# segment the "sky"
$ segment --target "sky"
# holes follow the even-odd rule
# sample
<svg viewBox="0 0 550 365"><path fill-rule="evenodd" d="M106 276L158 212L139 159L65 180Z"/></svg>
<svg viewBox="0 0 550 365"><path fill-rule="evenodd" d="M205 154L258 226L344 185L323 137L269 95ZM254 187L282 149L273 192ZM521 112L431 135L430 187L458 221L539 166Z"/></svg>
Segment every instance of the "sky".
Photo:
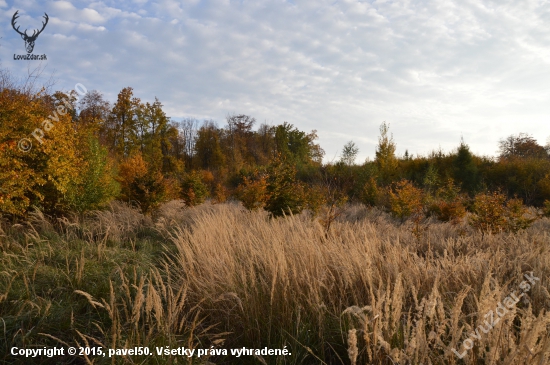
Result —
<svg viewBox="0 0 550 365"><path fill-rule="evenodd" d="M235 113L253 116L259 123L280 124L286 121L303 131L317 130L319 142L326 152L325 161L337 160L346 141L353 141L360 149L358 160L374 157L381 122L388 122L399 154L425 155L434 150L453 151L464 140L475 154L493 156L497 154L499 140L521 132L530 134L543 146L550 135L550 0L329 0L267 0L249 1L243 0L69 1L0 0L0 66L20 79L39 66L44 80L54 77L55 89L70 90L79 82L89 90L98 90L110 101L114 101L122 88L130 86L142 101L152 101L158 97L168 115L177 121L183 118L213 119L223 126L227 115ZM41 28L45 12L49 18L47 26L37 38L33 54L47 54L47 61L14 60L14 54L26 54L24 42L11 26L12 15L18 10L20 30Z"/></svg>

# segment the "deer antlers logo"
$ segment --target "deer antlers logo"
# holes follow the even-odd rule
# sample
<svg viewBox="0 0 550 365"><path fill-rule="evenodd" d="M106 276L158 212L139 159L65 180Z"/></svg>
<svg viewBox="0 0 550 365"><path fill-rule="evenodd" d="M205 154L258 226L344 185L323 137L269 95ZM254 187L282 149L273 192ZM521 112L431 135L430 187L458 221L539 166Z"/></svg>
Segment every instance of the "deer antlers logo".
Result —
<svg viewBox="0 0 550 365"><path fill-rule="evenodd" d="M12 18L12 26L15 31L20 34L22 38L25 42L25 47L28 54L32 53L34 48L35 42L39 34L43 31L47 24L49 19L48 14L47 16L46 12L44 16L45 20L43 23L42 29L39 30L35 29L30 37L27 33L27 29L23 32L19 31L19 25L16 29L16 20L19 16L18 15L18 11L16 11Z"/></svg>

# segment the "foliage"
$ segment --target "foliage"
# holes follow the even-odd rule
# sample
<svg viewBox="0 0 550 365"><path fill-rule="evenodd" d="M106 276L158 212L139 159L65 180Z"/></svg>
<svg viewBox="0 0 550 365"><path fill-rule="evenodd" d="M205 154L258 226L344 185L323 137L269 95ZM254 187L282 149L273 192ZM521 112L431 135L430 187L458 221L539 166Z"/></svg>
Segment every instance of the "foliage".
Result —
<svg viewBox="0 0 550 365"><path fill-rule="evenodd" d="M292 124L285 122L281 125L276 126L274 135L276 150L279 156L298 165L306 165L312 163L320 163L325 152L314 141L318 138L315 130L308 134L295 128Z"/></svg>
<svg viewBox="0 0 550 365"><path fill-rule="evenodd" d="M421 189L417 188L408 180L402 180L397 183L388 192L390 204L390 212L395 216L399 218L403 221L407 218L413 215L417 216L422 214L424 194Z"/></svg>
<svg viewBox="0 0 550 365"><path fill-rule="evenodd" d="M529 228L537 218L536 216L532 216L529 211L524 205L521 199L515 198L510 200L506 203L506 207L507 223L506 230L516 233L517 232Z"/></svg>
<svg viewBox="0 0 550 365"><path fill-rule="evenodd" d="M430 164L427 170L423 180L423 184L427 193L431 194L432 193L436 190L440 183L440 180L438 172L436 167L432 164Z"/></svg>
<svg viewBox="0 0 550 365"><path fill-rule="evenodd" d="M359 149L357 146L353 141L348 141L344 146L342 152L341 158L340 161L346 165L350 166L354 164L358 153L359 153Z"/></svg>
<svg viewBox="0 0 550 365"><path fill-rule="evenodd" d="M436 192L434 197L429 204L428 209L428 213L435 216L439 220L445 222L450 222L453 224L458 224L466 214L466 209L463 203L465 199L461 196L459 187L455 185L453 180L450 177L446 182L444 186L441 186Z"/></svg>
<svg viewBox="0 0 550 365"><path fill-rule="evenodd" d="M139 144L138 137L140 132L138 123L140 123L142 108L140 99L134 97L132 87L125 87L118 95L117 101L113 106L107 121L106 128L107 139L109 147L120 156L125 158L129 156L139 149Z"/></svg>
<svg viewBox="0 0 550 365"><path fill-rule="evenodd" d="M492 193L481 193L476 196L474 202L474 209L473 213L470 217L470 223L474 228L484 232L497 233L501 231L506 231L516 232L520 230L528 228L536 219L536 217L531 217L527 209L521 200L516 198L507 201L505 195L500 192L494 192Z"/></svg>
<svg viewBox="0 0 550 365"><path fill-rule="evenodd" d="M462 140L460 145L453 160L453 166L454 170L453 172L454 180L458 182L463 190L472 196L476 192L479 187L480 181L480 177L478 168L473 155L468 146Z"/></svg>
<svg viewBox="0 0 550 365"><path fill-rule="evenodd" d="M550 159L523 158L513 157L500 160L486 169L485 175L487 180L493 189L499 189L507 193L508 197L512 197L516 196L524 200L525 204L541 206L545 199L550 199Z"/></svg>
<svg viewBox="0 0 550 365"><path fill-rule="evenodd" d="M195 152L196 166L197 166L203 169L217 169L223 166L225 162L225 157L221 148L219 131L213 123L206 122L197 132L197 135L195 143Z"/></svg>
<svg viewBox="0 0 550 365"><path fill-rule="evenodd" d="M395 178L398 164L395 154L396 146L393 140L393 135L389 135L389 124L383 122L380 127L380 135L378 139L378 145L376 151L376 157L375 161L378 169L380 178L383 184L389 184Z"/></svg>
<svg viewBox="0 0 550 365"><path fill-rule="evenodd" d="M32 204L41 207L49 213L54 214L64 211L68 208L66 195L71 185L81 179L82 156L77 148L77 137L68 108L60 104L56 109L43 92L37 94L25 93L15 89L4 88L0 93L0 213L22 215ZM26 153L20 149L22 141L31 148ZM31 134L37 135L36 140Z"/></svg>
<svg viewBox="0 0 550 365"><path fill-rule="evenodd" d="M215 203L222 203L226 202L228 197L229 193L228 189L222 184L221 183L217 183L214 188L213 194L213 198Z"/></svg>
<svg viewBox="0 0 550 365"><path fill-rule="evenodd" d="M372 207L377 205L379 201L380 195L380 190L374 177L369 177L365 184L364 184L361 192L361 196L360 201L364 204Z"/></svg>
<svg viewBox="0 0 550 365"><path fill-rule="evenodd" d="M120 164L119 169L120 173L119 181L121 185L121 198L126 201L138 204L143 213L148 213L162 203L174 197L174 182L164 178L158 169L150 168L139 152L127 158Z"/></svg>
<svg viewBox="0 0 550 365"><path fill-rule="evenodd" d="M267 174L255 171L251 177L243 176L243 181L238 187L236 193L237 198L241 201L244 207L250 210L255 210L264 208L269 198L268 189L268 178Z"/></svg>
<svg viewBox="0 0 550 365"><path fill-rule="evenodd" d="M512 135L499 141L500 158L507 158L514 157L523 158L548 158L548 154L544 147L538 144L536 140L531 136L525 133L520 133L517 135Z"/></svg>
<svg viewBox="0 0 550 365"><path fill-rule="evenodd" d="M210 194L216 202L223 202L233 193L249 208L263 207L275 215L308 209L317 214L326 206L329 210L344 201L357 202L392 210L402 219L411 213L398 204L398 190L389 188L394 181L407 180L417 189L423 189L427 211L441 220L456 223L465 215L466 194L472 198L481 190L500 190L509 199L517 197L525 204L540 208L550 197L550 160L533 138L526 134L511 136L500 142L501 154L499 159L475 156L463 140L455 151L446 154L440 149L425 156L405 154L402 158L396 157L396 146L387 122L381 124L375 160L357 164L358 145L350 141L344 146L339 162L322 164L323 151L318 144L316 131L304 132L287 122L277 125L262 124L255 130L256 118L243 114L227 115L226 126L220 127L212 120L199 121L189 118L181 122L172 122L164 112L162 103L156 98L151 102L141 102L130 86L121 90L115 102L111 104L97 91L91 91L78 101L75 92L45 91L34 93L3 80L0 102L0 213L23 216L33 204L51 214L66 214L70 209L82 212L103 207L118 194L113 178L118 165L124 168L116 179L121 185L120 198L136 202L148 211L170 196L182 196L190 205L199 204ZM31 151L23 153L17 149L17 141L30 135L37 128L42 128L44 145L35 140ZM66 108L64 99L77 103L78 108ZM444 189L454 190L454 198L445 197ZM136 166L128 166L138 154L145 165L136 160ZM263 177L257 176L243 172L262 171Z"/></svg>
<svg viewBox="0 0 550 365"><path fill-rule="evenodd" d="M203 181L204 176L201 172L197 171L193 171L185 175L181 183L181 195L182 199L187 206L195 206L203 203L209 195L209 191L208 187Z"/></svg>
<svg viewBox="0 0 550 365"><path fill-rule="evenodd" d="M506 197L501 192L493 192L492 194L488 193L479 193L475 198L473 208L474 209L469 221L473 228L486 232L497 233L505 229L506 225L505 206Z"/></svg>
<svg viewBox="0 0 550 365"><path fill-rule="evenodd" d="M112 162L108 157L106 148L100 145L96 137L89 136L84 154L84 163L82 169L82 179L80 184L74 184L69 191L69 199L71 208L79 212L100 209L106 206L111 201L118 196L120 192L120 188L119 184L116 180L116 173Z"/></svg>
<svg viewBox="0 0 550 365"><path fill-rule="evenodd" d="M271 215L276 217L291 213L294 214L299 213L306 208L306 190L304 184L296 180L296 168L280 156L267 168L268 178L268 183L267 188L268 198L264 207Z"/></svg>

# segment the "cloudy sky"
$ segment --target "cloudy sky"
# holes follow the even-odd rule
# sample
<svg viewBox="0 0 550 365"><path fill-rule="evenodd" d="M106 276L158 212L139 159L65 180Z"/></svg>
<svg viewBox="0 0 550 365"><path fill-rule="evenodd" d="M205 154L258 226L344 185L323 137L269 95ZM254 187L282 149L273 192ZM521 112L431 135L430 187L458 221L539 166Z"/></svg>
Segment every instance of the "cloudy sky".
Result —
<svg viewBox="0 0 550 365"><path fill-rule="evenodd" d="M123 87L130 86L143 101L161 100L168 115L177 120L184 117L212 118L222 126L228 113L244 113L271 124L288 122L305 131L316 129L328 160L334 159L347 141L352 140L360 147L360 159L374 156L379 126L384 120L390 124L399 153L425 154L440 147L446 152L456 148L462 136L476 154L496 154L498 139L520 132L529 133L544 145L550 134L550 0L544 0L263 0L99 1L0 1L0 66L23 78L30 68L42 65L44 78L54 75L57 89L71 90L77 82L97 90L112 102ZM49 15L49 23L36 42L34 54L47 54L47 61L14 61L13 54L25 54L24 42L11 26L11 17L19 9L21 30L40 28L44 11Z"/></svg>

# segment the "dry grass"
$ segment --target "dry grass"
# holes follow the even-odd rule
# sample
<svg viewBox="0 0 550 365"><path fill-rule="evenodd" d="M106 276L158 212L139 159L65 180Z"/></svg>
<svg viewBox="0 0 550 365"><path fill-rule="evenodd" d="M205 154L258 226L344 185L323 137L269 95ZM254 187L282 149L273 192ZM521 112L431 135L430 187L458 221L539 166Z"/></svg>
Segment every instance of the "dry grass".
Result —
<svg viewBox="0 0 550 365"><path fill-rule="evenodd" d="M288 345L299 352L304 343L326 362L338 362L336 347L345 345L347 329L357 329L363 339L358 342L360 355L349 349L359 363L439 364L460 363L450 348L456 347L485 320L484 316L513 290L518 290L524 273L532 271L541 279L518 304L516 311L505 316L500 324L479 340L461 361L476 364L546 363L549 355L548 328L550 317L545 310L550 304L548 275L550 271L550 251L547 220L539 222L527 232L517 235L482 235L463 226L435 223L430 224L420 240L413 236L409 225L398 225L380 212L354 207L335 226L327 239L318 223L303 215L270 221L265 214L244 211L231 204L200 208L181 222L181 228L191 225L192 229L180 228L176 222L172 239L178 250L170 262L181 281L189 286L193 301L202 300L212 322L235 334L228 337L228 343L260 347L267 344Z"/></svg>
<svg viewBox="0 0 550 365"><path fill-rule="evenodd" d="M52 225L38 216L25 227L4 227L0 232L3 255L0 262L4 267L0 284L0 309L5 309L15 301L30 300L37 309L26 311L28 316L42 318L48 301L55 306L55 300L36 294L38 285L45 286L52 283L38 283L32 272L15 273L16 269L27 263L44 269L55 243L71 250L70 257L58 265L70 278L71 288L66 293L80 308L73 325L68 327L72 337L61 336L56 328L40 331L61 341L94 342L109 347L176 344L194 347L253 348L289 348L293 354L287 357L251 358L214 357L207 360L215 363L324 364L545 364L550 362L550 292L550 219L542 219L520 234L481 234L466 226L427 222L420 234L413 235L414 227L409 223L401 224L381 212L351 205L333 225L328 235L319 223L305 214L270 220L264 212L249 212L234 204L206 204L189 210L177 201L160 208L151 222L131 208L119 205L82 219L76 217ZM463 353L460 345L486 320L484 316L513 291L518 291L526 272L532 272L540 279L494 328L484 333L480 329L471 349L460 360L450 349ZM89 284L94 272L106 274L100 291ZM5 336L13 343L21 343L20 332L7 330ZM128 358L120 358L121 363L135 361ZM101 363L100 359L89 358L89 362ZM22 314L9 312L10 319Z"/></svg>

